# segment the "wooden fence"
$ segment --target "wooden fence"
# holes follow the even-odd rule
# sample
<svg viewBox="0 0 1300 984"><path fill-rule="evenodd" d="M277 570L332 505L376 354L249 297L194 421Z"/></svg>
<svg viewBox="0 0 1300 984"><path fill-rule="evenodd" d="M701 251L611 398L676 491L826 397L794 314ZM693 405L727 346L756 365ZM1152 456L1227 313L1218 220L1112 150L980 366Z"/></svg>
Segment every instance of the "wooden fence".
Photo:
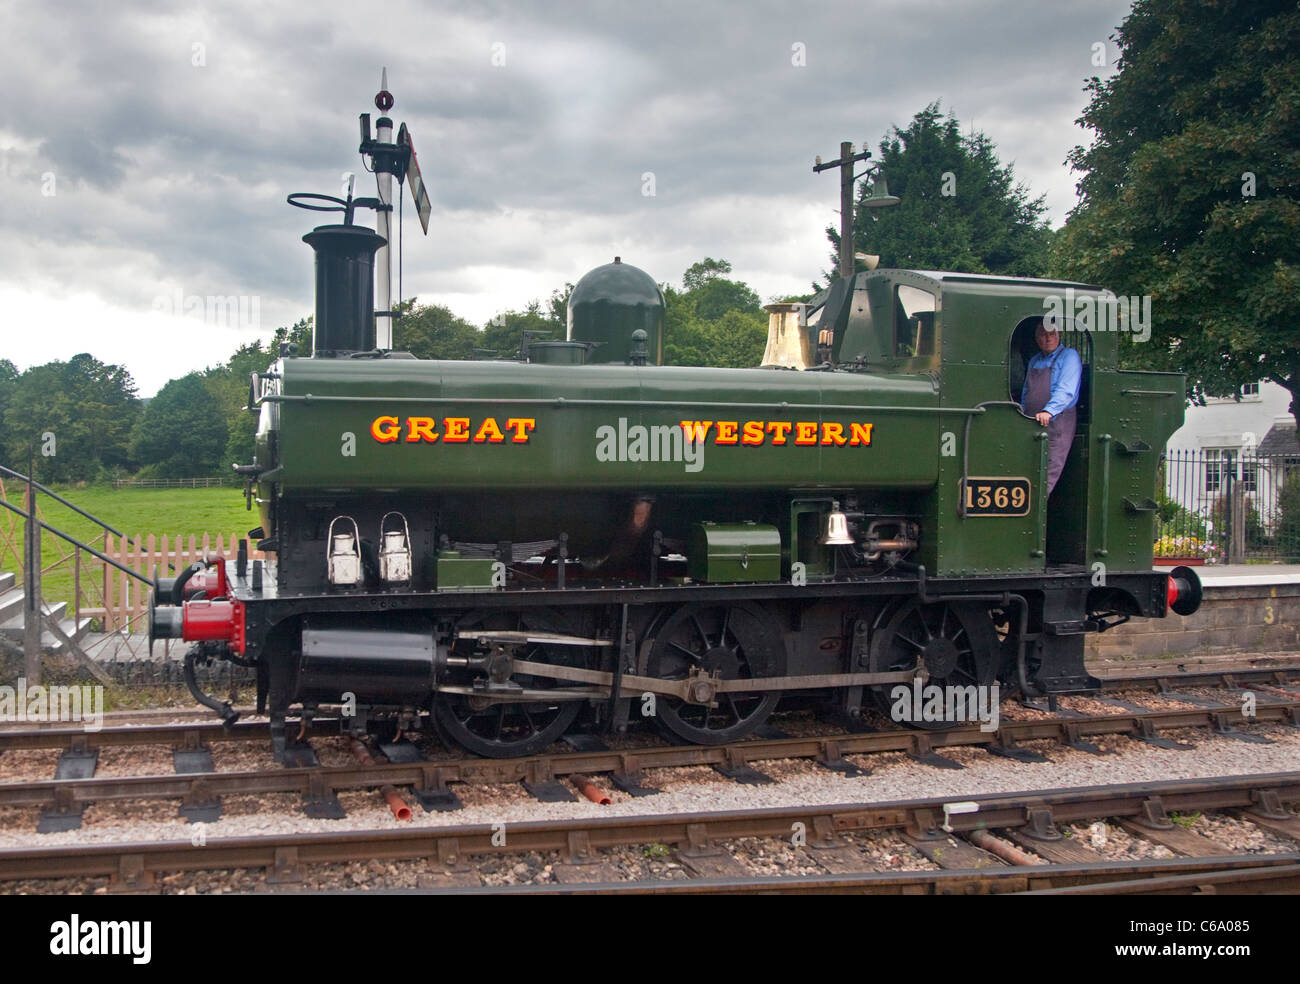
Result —
<svg viewBox="0 0 1300 984"><path fill-rule="evenodd" d="M155 565L160 577L177 576L193 563L205 559L236 559L240 537L233 533L228 538L218 533L213 544L211 534L204 534L201 539L192 534L186 539L179 535L173 537L153 535L122 539L107 533L104 555L151 578ZM116 631L130 626L133 631L145 631L144 620L136 618L148 612L149 588L143 583L106 564L100 564L104 569L104 607L99 609L82 608L81 615L102 618L105 631ZM253 549L250 542L249 561L266 558L264 553Z"/></svg>

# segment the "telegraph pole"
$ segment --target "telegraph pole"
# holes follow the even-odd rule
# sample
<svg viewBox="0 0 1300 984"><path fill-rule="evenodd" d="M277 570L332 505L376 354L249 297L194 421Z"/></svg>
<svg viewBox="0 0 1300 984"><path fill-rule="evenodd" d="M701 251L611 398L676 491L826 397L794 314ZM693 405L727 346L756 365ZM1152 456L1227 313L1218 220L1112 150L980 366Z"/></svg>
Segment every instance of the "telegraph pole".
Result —
<svg viewBox="0 0 1300 984"><path fill-rule="evenodd" d="M815 173L835 167L840 167L841 191L841 225L839 257L839 276L850 279L855 271L854 222L854 189L856 177L853 173L854 166L857 162L869 159L873 154L866 150L855 154L853 142L842 142L840 146L840 159L824 164L818 156L813 169Z"/></svg>

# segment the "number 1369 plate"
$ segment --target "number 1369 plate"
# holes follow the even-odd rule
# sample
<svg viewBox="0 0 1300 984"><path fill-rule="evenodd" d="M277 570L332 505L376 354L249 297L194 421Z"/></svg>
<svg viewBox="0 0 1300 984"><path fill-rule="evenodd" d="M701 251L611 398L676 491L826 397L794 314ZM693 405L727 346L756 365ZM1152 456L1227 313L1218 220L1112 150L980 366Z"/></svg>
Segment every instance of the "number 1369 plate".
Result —
<svg viewBox="0 0 1300 984"><path fill-rule="evenodd" d="M966 516L996 516L1007 517L1028 515L1030 508L1030 483L1027 478L979 477L968 477L962 490Z"/></svg>

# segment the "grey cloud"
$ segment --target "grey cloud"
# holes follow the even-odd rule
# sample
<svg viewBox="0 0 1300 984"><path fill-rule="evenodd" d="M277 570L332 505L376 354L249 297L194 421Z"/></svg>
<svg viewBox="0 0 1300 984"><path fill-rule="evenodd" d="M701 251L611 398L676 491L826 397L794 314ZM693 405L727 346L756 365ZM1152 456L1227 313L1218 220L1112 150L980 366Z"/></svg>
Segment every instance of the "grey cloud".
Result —
<svg viewBox="0 0 1300 984"><path fill-rule="evenodd" d="M384 63L397 101L393 117L410 125L435 205L433 237L406 239L406 289L454 291L474 266L571 271L587 255L603 258L606 242L582 243L580 234L641 243L657 256L739 255L778 257L761 207L737 213L721 227L694 220L728 198L824 207L804 268L788 272L798 282L818 276L828 263L820 228L835 221L835 177L811 173L813 155L834 156L842 139L871 145L936 98L991 137L1035 195L1047 192L1058 223L1072 203L1073 180L1061 162L1083 133L1070 125L1084 106L1083 79L1110 71L1090 65L1091 43L1105 40L1128 11L1120 0L1029 7L1018 2L826 2L795 7L776 2L617 4L559 2L397 3L376 20L366 8L336 0L291 9L247 2L180 9L166 2L44 4L21 0L0 12L0 88L0 132L31 144L6 153L0 188L12 206L0 211L0 282L22 283L33 267L122 306L140 305L140 291L84 261L87 247L132 254L150 276L263 296L286 309L310 309L311 254L298 238L321 218L285 206L289 191L338 192L340 171L357 171L360 195L373 189L357 155L356 114L368 111ZM49 166L60 176L59 201L41 200L33 180ZM498 242L464 232L476 227L519 230ZM513 211L548 214L547 221L500 224ZM793 43L806 44L807 67L791 65ZM656 197L641 197L641 175L655 174ZM490 62L495 42L506 44L505 67ZM195 42L204 44L205 66L191 64ZM655 270L660 279L677 279L681 270Z"/></svg>

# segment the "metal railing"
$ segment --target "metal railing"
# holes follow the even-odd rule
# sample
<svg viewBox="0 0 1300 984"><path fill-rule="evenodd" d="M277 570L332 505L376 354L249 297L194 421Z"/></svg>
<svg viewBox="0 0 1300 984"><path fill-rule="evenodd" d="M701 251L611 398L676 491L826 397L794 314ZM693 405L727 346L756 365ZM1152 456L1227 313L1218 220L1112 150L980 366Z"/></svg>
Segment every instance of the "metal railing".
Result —
<svg viewBox="0 0 1300 984"><path fill-rule="evenodd" d="M98 586L100 600L104 600L103 586L82 577L83 555L121 569L126 575L148 581L144 576L117 563L94 547L43 521L37 495L44 494L99 526L102 530L94 539L98 542L119 531L29 477L0 464L0 505L5 511L7 525L0 529L0 561L17 560L23 579L23 616L24 638L22 649L26 679L39 684L42 675L41 662L42 637L46 631L53 635L82 666L103 683L110 682L105 671L94 663L76 642L81 624L83 587ZM43 597L43 578L70 560L73 572L73 618L70 634L63 631L57 614L52 614ZM21 481L24 488L24 509L8 501L4 481L6 475ZM51 533L59 558L47 566L42 561L42 539L45 532ZM13 513L21 518L22 546L17 548Z"/></svg>
<svg viewBox="0 0 1300 984"><path fill-rule="evenodd" d="M1252 448L1169 449L1161 456L1157 490L1158 506L1155 549L1156 557L1198 559L1211 564L1258 562L1300 563L1300 454L1261 454Z"/></svg>
<svg viewBox="0 0 1300 984"><path fill-rule="evenodd" d="M221 487L238 485L242 480L237 477L194 477L188 478L116 479L113 484L115 489L132 488L162 489L169 488L200 488Z"/></svg>

